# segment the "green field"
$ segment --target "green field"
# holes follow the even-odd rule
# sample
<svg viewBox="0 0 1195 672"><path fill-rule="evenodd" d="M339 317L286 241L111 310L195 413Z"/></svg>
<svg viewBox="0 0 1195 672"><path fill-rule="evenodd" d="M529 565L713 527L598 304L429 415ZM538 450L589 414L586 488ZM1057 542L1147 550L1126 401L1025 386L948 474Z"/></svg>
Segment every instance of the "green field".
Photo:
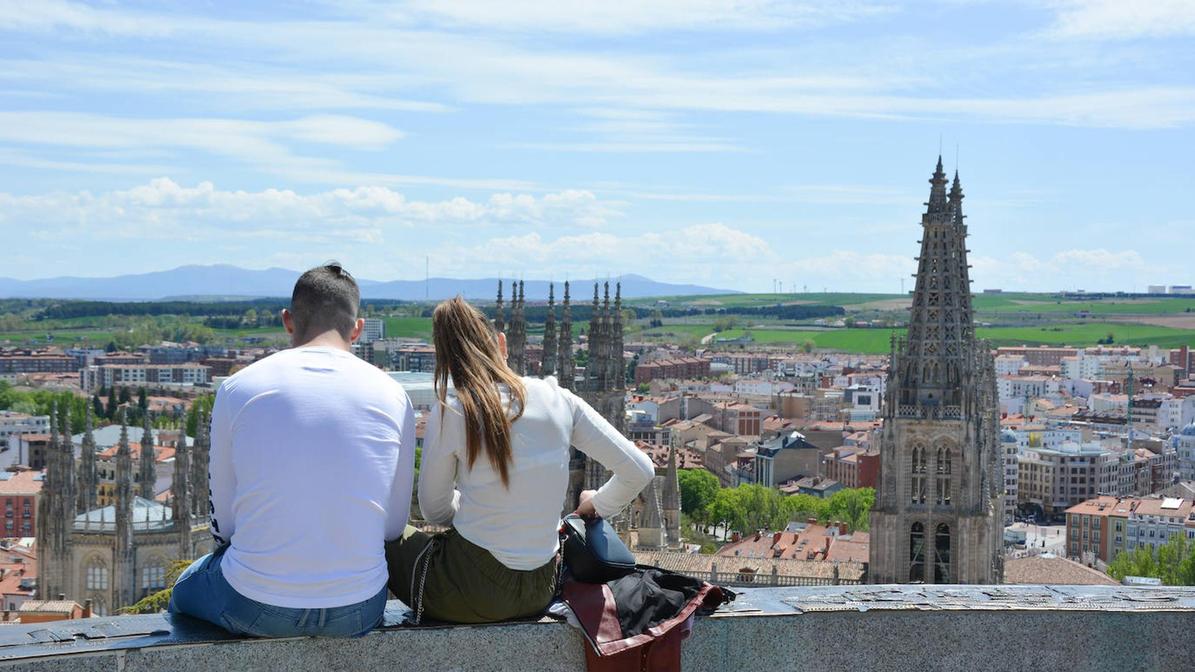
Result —
<svg viewBox="0 0 1195 672"><path fill-rule="evenodd" d="M385 338L392 338L404 337L430 339L432 331L431 324L431 318L417 317L388 317L384 319L385 325Z"/></svg>
<svg viewBox="0 0 1195 672"><path fill-rule="evenodd" d="M996 294L975 293L973 300L974 309L978 312L1042 314L1072 314L1086 311L1094 315L1174 315L1195 312L1195 297L1155 298L1134 299L1130 298L1116 298L1085 300L1065 300L1048 293L1007 292ZM873 293L827 293L810 292L782 294L739 294L654 297L627 301L632 305L649 307L661 299L676 307L754 307L793 303L843 306L849 311L852 307L880 301L909 300L908 295Z"/></svg>
<svg viewBox="0 0 1195 672"><path fill-rule="evenodd" d="M810 292L804 293L770 294L733 294L713 295L667 296L627 300L628 305L652 307L657 301L667 301L672 307L722 307L727 308L767 306L792 303L816 305L833 305L846 306L882 300L902 298L897 294L824 293Z"/></svg>
<svg viewBox="0 0 1195 672"><path fill-rule="evenodd" d="M1047 313L1056 314L1060 313L1071 314L1085 312L1095 315L1171 315L1195 312L1195 299L1179 298L1163 300L1118 300L1082 301L1043 301L1039 296L1031 300L1008 300L992 306L982 305L976 296L975 307L977 311L989 310L1000 313Z"/></svg>
<svg viewBox="0 0 1195 672"><path fill-rule="evenodd" d="M987 339L997 346L1032 345L1053 345L1092 346L1111 332L1115 344L1140 345L1155 345L1166 348L1174 348L1183 345L1195 345L1195 330L1179 329L1157 326L1121 323L1092 323L1088 324L1061 324L1043 328L1029 327L995 327L977 329L977 336ZM725 338L738 338L748 331L756 344L765 345L788 344L797 347L811 340L817 348L861 353L878 354L889 352L891 333L902 334L904 329L840 329L815 331L795 329L732 329L718 335ZM683 325L698 334L703 325ZM704 325L706 335L713 332L712 325Z"/></svg>
<svg viewBox="0 0 1195 672"><path fill-rule="evenodd" d="M103 348L123 332L111 328L63 327L55 327L47 329L32 328L27 330L0 332L0 345L14 346L36 344L40 345L51 344L61 347L68 347L73 345ZM256 327L258 328L214 329L217 342L249 336L261 337L269 340L286 340L286 335L281 327ZM40 326L33 322L31 326Z"/></svg>

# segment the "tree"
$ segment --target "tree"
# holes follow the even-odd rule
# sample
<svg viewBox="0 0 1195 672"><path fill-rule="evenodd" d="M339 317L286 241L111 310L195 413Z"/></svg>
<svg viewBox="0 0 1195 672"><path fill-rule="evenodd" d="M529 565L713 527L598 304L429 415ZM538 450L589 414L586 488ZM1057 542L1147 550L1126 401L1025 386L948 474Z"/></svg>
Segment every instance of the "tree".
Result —
<svg viewBox="0 0 1195 672"><path fill-rule="evenodd" d="M150 594L133 604L121 609L120 612L126 614L147 614L158 613L167 609L172 593L172 589L179 576L190 566L192 560L177 560L172 563L167 571L165 579L166 588Z"/></svg>
<svg viewBox="0 0 1195 672"><path fill-rule="evenodd" d="M720 485L716 476L705 469L684 469L677 471L681 497L681 511L697 520L704 520L707 514L706 510L720 489Z"/></svg>
<svg viewBox="0 0 1195 672"><path fill-rule="evenodd" d="M114 420L116 411L118 405L117 394L114 386L109 388L108 394L108 398L105 416L110 420Z"/></svg>
<svg viewBox="0 0 1195 672"><path fill-rule="evenodd" d="M1159 578L1164 585L1174 585L1189 586L1195 585L1195 544L1180 533L1171 537L1169 541L1155 552L1150 546L1143 546L1119 554L1108 566L1107 573L1118 580L1122 580L1127 576L1135 576Z"/></svg>
<svg viewBox="0 0 1195 672"><path fill-rule="evenodd" d="M801 345L801 351L807 354L812 353L816 346L815 342L811 339L805 339Z"/></svg>
<svg viewBox="0 0 1195 672"><path fill-rule="evenodd" d="M118 398L120 404L127 404L131 402L131 394L128 387L124 387L122 386L119 393Z"/></svg>
<svg viewBox="0 0 1195 672"><path fill-rule="evenodd" d="M733 329L737 323L737 319L733 316L724 316L716 319L713 326L713 330L719 333Z"/></svg>
<svg viewBox="0 0 1195 672"><path fill-rule="evenodd" d="M103 403L98 394L93 394L92 399L92 409L93 415L97 418L101 418L106 417L105 408Z"/></svg>
<svg viewBox="0 0 1195 672"><path fill-rule="evenodd" d="M783 504L786 515L790 521L814 518L820 521L826 519L827 502L815 496L806 494L797 494L785 498Z"/></svg>
<svg viewBox="0 0 1195 672"><path fill-rule="evenodd" d="M846 522L851 531L865 531L869 529L869 514L875 499L875 492L872 488L843 489L833 494L826 502L826 510L825 514L828 520Z"/></svg>
<svg viewBox="0 0 1195 672"><path fill-rule="evenodd" d="M140 387L138 391L138 400L137 404L142 414L148 411L148 395L146 387Z"/></svg>
<svg viewBox="0 0 1195 672"><path fill-rule="evenodd" d="M195 436L197 431L198 423L198 413L202 410L209 419L211 415L211 412L215 397L211 394L207 394L196 398L188 411L185 422L185 429L187 434L191 436Z"/></svg>

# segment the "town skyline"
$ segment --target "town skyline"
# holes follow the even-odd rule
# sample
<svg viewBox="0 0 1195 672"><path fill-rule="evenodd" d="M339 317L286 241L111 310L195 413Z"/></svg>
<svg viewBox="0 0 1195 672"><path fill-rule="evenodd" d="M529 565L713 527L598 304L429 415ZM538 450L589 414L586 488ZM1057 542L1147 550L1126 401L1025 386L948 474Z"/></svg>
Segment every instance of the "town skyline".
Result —
<svg viewBox="0 0 1195 672"><path fill-rule="evenodd" d="M639 272L658 280L767 292L775 279L819 289L898 293L915 268L912 239L934 158L941 151L948 172L960 168L971 226L975 289L1143 291L1147 285L1193 284L1181 244L1195 229L1183 197L1195 175L1180 149L1192 142L1195 11L1186 3L1154 3L1144 8L1110 2L764 3L607 3L588 9L517 3L499 12L483 3L377 5L364 2L193 8L47 1L0 8L5 111L0 116L0 228L21 252L3 274L18 278L113 275L118 262L95 249L120 248L123 270L158 271L192 263L304 269L334 256L365 277L417 279L429 261L434 276L601 277Z"/></svg>

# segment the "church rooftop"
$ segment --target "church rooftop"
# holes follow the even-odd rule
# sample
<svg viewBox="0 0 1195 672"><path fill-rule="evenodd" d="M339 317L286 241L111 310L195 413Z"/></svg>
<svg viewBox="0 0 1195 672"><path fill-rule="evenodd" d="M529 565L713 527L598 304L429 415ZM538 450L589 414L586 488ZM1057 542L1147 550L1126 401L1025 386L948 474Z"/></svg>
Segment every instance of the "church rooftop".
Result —
<svg viewBox="0 0 1195 672"><path fill-rule="evenodd" d="M164 530L173 528L173 512L171 508L158 502L147 500L135 495L132 503L131 522L135 530ZM116 506L110 505L76 515L73 530L96 532L114 532L116 528Z"/></svg>

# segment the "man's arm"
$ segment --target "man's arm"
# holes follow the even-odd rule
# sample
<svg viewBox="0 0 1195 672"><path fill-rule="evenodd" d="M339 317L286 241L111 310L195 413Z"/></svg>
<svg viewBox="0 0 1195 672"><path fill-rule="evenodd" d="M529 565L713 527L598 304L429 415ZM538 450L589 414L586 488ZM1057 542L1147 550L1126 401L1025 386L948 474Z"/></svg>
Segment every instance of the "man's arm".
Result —
<svg viewBox="0 0 1195 672"><path fill-rule="evenodd" d="M409 517L414 475L414 467L416 443L416 424L414 410L404 390L403 395L403 416L400 423L399 451L398 462L392 487L390 504L384 538L389 541L401 537Z"/></svg>
<svg viewBox="0 0 1195 672"><path fill-rule="evenodd" d="M232 464L232 443L231 430L232 421L230 414L228 394L223 384L217 391L211 418L209 461L209 504L211 519L211 531L218 545L228 545L235 530L235 521L232 508L236 487L236 482Z"/></svg>
<svg viewBox="0 0 1195 672"><path fill-rule="evenodd" d="M444 407L437 404L429 413L421 462L418 493L420 511L424 519L434 524L446 525L451 523L459 506L459 493L456 488L457 459L454 448L459 445L464 445L463 420L459 412L450 406Z"/></svg>

